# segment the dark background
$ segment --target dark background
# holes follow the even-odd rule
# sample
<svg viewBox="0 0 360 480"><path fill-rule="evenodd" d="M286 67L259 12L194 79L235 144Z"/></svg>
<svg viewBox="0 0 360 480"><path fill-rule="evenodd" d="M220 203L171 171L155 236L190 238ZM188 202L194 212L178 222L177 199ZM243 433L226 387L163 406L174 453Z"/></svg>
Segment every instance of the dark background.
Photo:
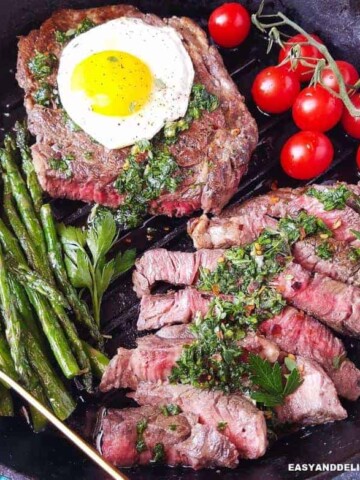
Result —
<svg viewBox="0 0 360 480"><path fill-rule="evenodd" d="M304 428L277 441L263 458L253 462L243 462L236 472L222 471L207 471L195 472L184 469L152 468L130 469L127 474L133 480L234 480L240 478L248 480L281 480L310 478L310 473L288 473L288 463L360 463L360 403L345 405L350 415L346 421L310 428ZM104 476L73 447L51 430L35 436L20 417L13 419L0 419L0 473L10 478L53 480L104 480ZM277 179L280 185L295 185L278 170L278 151L284 141L295 129L288 114L277 117L267 117L258 112L249 98L249 88L256 72L272 59L265 56L266 45L260 35L253 32L249 40L238 50L222 51L226 65L238 85L259 125L260 143L247 175L243 180L235 201L266 190L272 180ZM0 0L0 132L10 128L15 119L22 116L21 93L15 84L13 70L15 65L16 45L15 37L35 28L55 10L64 7L76 8L106 5L110 0L95 1L87 0ZM280 8L310 32L315 31L331 48L335 58L346 59L360 68L360 0L285 0L266 3L275 11ZM137 304L128 277L110 289L105 299L103 312L104 330L114 333L114 340L108 345L109 353L113 353L118 345L130 345L134 341ZM130 234L124 233L118 245L127 245L126 240L131 238L139 253L150 246L164 246L175 249L189 249L189 242L184 233L186 219L174 220L149 218L145 226ZM162 16L187 15L199 20L204 26L211 10L222 2L216 1L164 1L134 0L130 3ZM339 178L351 181L357 180L354 158L356 143L347 138L338 128L330 134L337 154L334 166L320 181ZM53 205L59 217L70 222L81 220L88 209L74 202L55 201ZM72 426L86 434L90 432L89 411L80 408ZM347 341L347 347L353 360L360 359L360 349L358 341ZM115 395L98 400L109 405L120 406L124 400ZM145 238L148 225L155 229L154 238L148 242ZM360 478L360 473L338 475L338 478L349 480ZM242 1L252 11L256 11L259 1ZM164 224L170 229L165 234ZM320 478L331 478L325 474Z"/></svg>

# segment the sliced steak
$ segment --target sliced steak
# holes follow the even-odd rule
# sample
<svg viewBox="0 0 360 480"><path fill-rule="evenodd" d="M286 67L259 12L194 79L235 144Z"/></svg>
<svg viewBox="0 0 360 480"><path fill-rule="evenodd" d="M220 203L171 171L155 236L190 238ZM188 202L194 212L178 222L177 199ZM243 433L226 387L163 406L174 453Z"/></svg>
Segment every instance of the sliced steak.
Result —
<svg viewBox="0 0 360 480"><path fill-rule="evenodd" d="M192 288L187 288L176 292L170 292L165 294L153 295L147 294L142 297L140 305L140 313L138 319L137 326L138 330L148 330L161 328L165 325L171 325L179 323L190 323L198 312L203 316L207 313L209 304L209 295L203 294Z"/></svg>
<svg viewBox="0 0 360 480"><path fill-rule="evenodd" d="M342 407L337 395L335 387L333 383L320 365L310 359L299 356L296 359L297 366L302 373L303 381L299 388L293 393L285 398L285 402L283 406L275 408L277 416L280 422L285 423L287 422L304 425L308 425L319 424L337 420L341 420L347 417L346 410Z"/></svg>
<svg viewBox="0 0 360 480"><path fill-rule="evenodd" d="M350 360L346 358L346 353L343 343L324 325L317 320L292 307L286 307L280 314L263 322L259 328L259 332L272 342L267 346L263 345L262 355L270 361L276 361L272 355L274 342L283 351L315 360L323 367L333 381L340 396L355 401L360 395L360 372ZM171 321L171 317L166 310L164 316L168 326L158 331L156 335L166 338L194 338L186 324L192 321L188 314L189 308L184 303L182 311L187 315L173 317L174 321ZM158 316L158 325L165 324L161 315L161 305L166 304L163 300L164 295L153 295L151 303ZM148 314L152 319L151 311L141 310L140 314L146 327ZM197 295L202 298L201 293L191 289L185 289L183 300L185 302L187 290L192 290L191 301ZM175 293L171 292L165 295L171 298L170 303L174 300ZM213 296L207 295L208 307ZM243 341L250 341L251 333ZM173 325L176 323L182 323L185 325ZM255 345L251 351L256 351ZM263 337L257 335L258 340ZM202 314L207 313L207 309ZM246 344L241 345L246 348Z"/></svg>
<svg viewBox="0 0 360 480"><path fill-rule="evenodd" d="M159 380L166 380L170 374L173 367L181 355L182 351L184 345L193 341L191 338L175 339L171 341L154 335L151 335L137 339L137 348L131 350L123 348L119 348L117 353L112 359L103 376L100 386L100 390L104 392L108 391L114 388L127 388L136 389L139 381L145 381L155 382Z"/></svg>
<svg viewBox="0 0 360 480"><path fill-rule="evenodd" d="M187 225L187 231L192 238L195 249L227 248L236 245L244 245L250 243L259 236L265 228L276 228L277 224L276 220L265 214L259 216L255 215L251 212L246 211L238 216L224 219L225 218L214 217L210 219L206 214L196 218L190 219Z"/></svg>
<svg viewBox="0 0 360 480"><path fill-rule="evenodd" d="M322 259L317 253L317 249L323 242L318 238L310 237L295 244L293 250L293 254L296 261L309 271L321 273L339 281L360 287L360 265L359 261L353 259L352 252L352 248L345 242L338 241L332 238L326 240L332 254L331 259Z"/></svg>
<svg viewBox="0 0 360 480"><path fill-rule="evenodd" d="M140 381L154 382L167 380L173 368L180 357L184 346L194 341L194 336L189 332L184 329L178 329L177 326L167 327L166 332L139 338L137 342L137 348L131 350L123 348L119 348L116 355L112 359L103 376L100 386L100 390L104 392L108 391L112 389L125 388L136 389ZM276 361L280 352L278 348L274 343L251 333L239 342L239 346L250 352L256 353L262 356L268 355L272 361Z"/></svg>
<svg viewBox="0 0 360 480"><path fill-rule="evenodd" d="M256 145L258 136L256 124L247 109L241 96L226 70L216 47L209 46L205 32L188 18L170 18L162 20L154 15L144 14L131 5L119 5L81 10L62 10L55 13L36 30L31 31L28 36L20 38L17 71L17 80L25 92L25 104L29 121L29 129L36 138L36 144L33 148L34 163L42 187L54 197L64 197L96 202L115 207L123 202L123 197L118 194L113 185L115 180L122 171L129 149L109 150L96 143L83 131L74 132L69 128L62 110L55 103L50 107L44 107L34 103L33 94L39 87L39 82L32 74L28 66L35 52L51 53L60 58L62 47L55 39L55 30L66 31L77 28L84 19L89 19L97 25L122 16L137 18L151 25L172 27L179 33L193 63L195 71L195 82L202 83L208 91L219 97L220 107L210 113L204 113L200 119L194 121L189 129L180 134L178 142L169 148L179 166L183 180L175 194L165 193L149 205L149 210L154 213L163 213L169 215L184 215L201 208L206 212L218 213L234 194L243 175L247 170L250 156ZM63 172L52 169L49 159L70 156L74 158L71 162L72 177L67 179ZM51 87L56 88L57 68L46 80ZM88 151L92 153L91 161L88 157Z"/></svg>
<svg viewBox="0 0 360 480"><path fill-rule="evenodd" d="M155 457L156 446L160 444L163 449L164 457L160 462L173 466L179 465L188 466L197 469L208 467L222 467L235 468L238 463L238 453L236 447L223 435L214 428L209 426L200 424L196 415L190 413L186 414L182 413L174 416L165 416L158 407L144 406L139 408L130 408L118 410L112 409L105 411L105 415L101 418L100 430L101 440L100 451L106 460L118 466L128 467L137 464L147 464L153 462ZM139 422L147 425L142 436L144 443L144 451L140 452L136 447L139 437L137 430Z"/></svg>
<svg viewBox="0 0 360 480"><path fill-rule="evenodd" d="M353 336L360 336L360 289L354 286L345 284L318 273L312 274L299 265L291 262L286 268L273 282L284 298L296 307L314 316L335 330L342 333Z"/></svg>
<svg viewBox="0 0 360 480"><path fill-rule="evenodd" d="M201 423L217 428L220 422L226 422L226 427L222 433L237 447L240 457L253 459L261 456L265 453L267 444L266 424L263 414L248 400L240 394L234 394L226 395L219 391L200 390L190 386L184 385L156 384L141 382L135 392L129 395L141 405L155 405L159 406L170 403L178 404L183 412L197 415Z"/></svg>
<svg viewBox="0 0 360 480"><path fill-rule="evenodd" d="M253 198L241 204L230 207L219 216L210 219L205 216L189 221L188 232L192 238L197 249L204 248L223 248L243 244L243 239L253 241L258 234L257 229L261 232L261 227L272 226L271 220L267 217L281 218L297 216L300 212L304 211L321 219L333 233L335 239L356 245L360 244L351 230L360 230L360 214L347 205L341 210L325 210L323 204L314 197L306 195L306 188L294 189L286 188L273 191L261 196ZM324 186L312 186L318 189L324 189ZM243 218L248 219L245 223Z"/></svg>
<svg viewBox="0 0 360 480"><path fill-rule="evenodd" d="M150 293L151 289L156 283L161 281L175 285L192 285L197 280L200 268L205 268L212 270L215 268L219 259L223 255L223 250L205 250L193 253L183 252L174 252L163 249L154 249L146 251L143 256L136 261L136 268L133 274L133 282L135 291L139 297Z"/></svg>
<svg viewBox="0 0 360 480"><path fill-rule="evenodd" d="M292 307L286 307L280 314L262 323L259 329L260 333L279 346L281 350L308 358L315 361L324 368L334 383L337 391L339 395L350 400L356 400L360 395L360 372L350 360L346 358L346 352L343 344L341 340L334 336L332 332L324 325L313 318L299 311Z"/></svg>

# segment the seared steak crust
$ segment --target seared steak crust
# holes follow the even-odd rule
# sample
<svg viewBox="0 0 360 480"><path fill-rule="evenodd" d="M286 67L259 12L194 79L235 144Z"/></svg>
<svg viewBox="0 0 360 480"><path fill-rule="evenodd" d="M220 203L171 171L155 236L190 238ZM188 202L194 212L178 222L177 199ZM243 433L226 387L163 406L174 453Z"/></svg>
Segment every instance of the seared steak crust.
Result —
<svg viewBox="0 0 360 480"><path fill-rule="evenodd" d="M172 215L188 214L201 207L205 212L219 213L235 192L242 176L246 172L251 153L257 144L257 128L244 103L243 99L227 72L216 48L209 45L204 31L188 18L170 18L162 20L154 15L142 13L133 6L117 5L85 10L63 10L56 13L37 30L20 39L17 76L18 82L25 91L25 106L28 114L30 131L36 136L37 143L33 148L34 162L42 187L53 196L93 201L114 207L122 203L122 198L113 187L113 183L121 171L129 149L109 150L96 143L85 133L71 131L68 127L62 110L55 106L48 108L35 104L32 95L40 84L32 75L28 65L35 52L52 53L59 57L61 53L61 46L56 42L54 34L56 30L65 31L76 28L86 17L97 25L122 16L139 18L151 25L169 25L178 31L194 65L196 82L202 83L210 93L216 94L220 101L220 107L213 112L205 112L201 118L193 122L190 129L180 134L178 142L170 148L185 180L174 194L164 194L149 206L151 212ZM72 162L72 176L69 180L64 173L50 169L49 158L70 155L76 157ZM56 87L56 69L48 80L49 84ZM88 158L87 152L92 152L92 159Z"/></svg>

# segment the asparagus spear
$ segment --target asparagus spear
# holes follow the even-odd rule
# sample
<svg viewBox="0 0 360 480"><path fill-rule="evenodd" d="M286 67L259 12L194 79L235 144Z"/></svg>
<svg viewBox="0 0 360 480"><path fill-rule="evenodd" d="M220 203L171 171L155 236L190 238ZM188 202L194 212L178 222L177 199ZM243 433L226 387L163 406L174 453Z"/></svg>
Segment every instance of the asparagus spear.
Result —
<svg viewBox="0 0 360 480"><path fill-rule="evenodd" d="M37 213L39 214L42 203L42 199L43 193L36 174L32 160L31 151L29 147L29 136L26 124L25 122L16 122L15 126L16 136L16 143L21 152L22 162L22 168L25 174L27 186L33 201L34 207Z"/></svg>
<svg viewBox="0 0 360 480"><path fill-rule="evenodd" d="M101 379L109 363L109 359L101 352L97 350L85 342L83 341L83 345L86 352L89 358L93 374L99 379Z"/></svg>
<svg viewBox="0 0 360 480"><path fill-rule="evenodd" d="M50 204L45 204L41 207L40 214L47 245L50 264L57 281L63 292L66 296L75 314L77 321L88 328L92 336L102 348L103 344L103 338L100 333L99 329L89 311L86 304L80 299L75 289L71 284L68 278L63 258L61 246L60 242L58 238L56 228L51 209Z"/></svg>
<svg viewBox="0 0 360 480"><path fill-rule="evenodd" d="M80 369L73 354L68 342L53 310L48 301L38 293L32 290L27 290L27 293L32 304L42 325L43 330L49 342L52 351L64 375L68 378L73 378L81 373Z"/></svg>
<svg viewBox="0 0 360 480"><path fill-rule="evenodd" d="M37 321L30 303L24 288L16 279L12 274L9 274L10 288L14 295L17 310L20 314L26 325L32 333L34 337L42 347L45 352L46 350L44 338L39 329Z"/></svg>
<svg viewBox="0 0 360 480"><path fill-rule="evenodd" d="M3 313L3 317L6 329L5 330L6 337L9 345L11 354L16 370L21 377L28 382L30 381L28 373L29 365L21 335L20 320L19 316L14 304L11 300L11 296L5 263L5 261L1 246L0 249L0 296L1 306Z"/></svg>
<svg viewBox="0 0 360 480"><path fill-rule="evenodd" d="M19 378L19 376L15 369L15 368L11 355L8 344L4 336L0 332L0 367L6 374L12 378L17 381Z"/></svg>
<svg viewBox="0 0 360 480"><path fill-rule="evenodd" d="M14 411L12 399L10 391L3 385L0 382L0 416L10 417L14 415Z"/></svg>
<svg viewBox="0 0 360 480"><path fill-rule="evenodd" d="M14 156L14 151L12 147L12 139L8 136L4 140L5 148L1 150L0 158L4 169L8 176L11 186L12 191L22 219L26 228L38 251L46 259L46 248L44 236L29 193L25 182L22 177L15 160Z"/></svg>
<svg viewBox="0 0 360 480"><path fill-rule="evenodd" d="M56 415L62 420L64 420L69 417L76 407L76 404L69 394L61 381L53 369L51 365L28 330L24 335L25 342L31 365L37 372L40 380L46 393L48 399Z"/></svg>
<svg viewBox="0 0 360 480"><path fill-rule="evenodd" d="M28 232L24 226L15 207L13 200L13 195L11 190L11 186L8 175L3 175L4 187L4 210L9 223L14 231L19 241L21 246L25 253L29 263L36 271L41 272L44 277L50 282L53 283L53 278L47 260L39 252L35 246Z"/></svg>
<svg viewBox="0 0 360 480"><path fill-rule="evenodd" d="M43 330L47 338L53 352L64 374L68 378L72 378L80 373L80 369L72 353L71 349L52 309L48 301L39 294L27 287L26 289L29 299L33 306L42 325ZM0 239L6 251L10 252L16 261L21 265L26 266L26 261L18 243L12 234L7 228L4 223L0 221ZM14 219L16 220L17 228L16 236L23 239L27 237L27 233L25 228L15 211L9 219L10 223L14 226ZM26 243L31 243L30 238Z"/></svg>
<svg viewBox="0 0 360 480"><path fill-rule="evenodd" d="M65 308L69 308L69 304L65 298L55 287L51 285L36 272L31 270L26 266L22 264L19 264L13 259L11 253L7 258L7 264L9 270L22 285L34 290L48 298L50 302L53 302L61 305Z"/></svg>

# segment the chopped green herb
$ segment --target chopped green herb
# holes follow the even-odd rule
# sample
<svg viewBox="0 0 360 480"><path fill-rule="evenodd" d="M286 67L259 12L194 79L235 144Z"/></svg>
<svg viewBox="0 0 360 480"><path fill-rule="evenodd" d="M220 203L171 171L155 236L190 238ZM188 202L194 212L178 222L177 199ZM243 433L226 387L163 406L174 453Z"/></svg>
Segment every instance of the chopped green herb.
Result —
<svg viewBox="0 0 360 480"><path fill-rule="evenodd" d="M328 260L332 258L334 252L331 244L330 243L325 241L321 243L316 247L315 252L321 259Z"/></svg>
<svg viewBox="0 0 360 480"><path fill-rule="evenodd" d="M221 422L218 422L217 426L217 430L221 432L222 432L226 429L228 424L224 421L219 421Z"/></svg>
<svg viewBox="0 0 360 480"><path fill-rule="evenodd" d="M153 457L151 461L151 462L156 463L163 463L165 460L165 453L164 444L162 443L157 443L154 448L153 451Z"/></svg>
<svg viewBox="0 0 360 480"><path fill-rule="evenodd" d="M63 111L62 114L63 121L64 121L66 126L70 131L74 132L78 132L82 130L69 116L67 113L68 112Z"/></svg>
<svg viewBox="0 0 360 480"><path fill-rule="evenodd" d="M36 104L46 107L50 106L51 103L54 99L54 93L53 88L50 84L46 83L41 83L38 89L32 94L33 100L34 100Z"/></svg>
<svg viewBox="0 0 360 480"><path fill-rule="evenodd" d="M64 44L68 42L77 36L81 34L86 32L96 26L96 25L93 21L88 18L86 18L74 29L69 29L68 31L64 32L65 31L56 30L54 33L56 41L61 44Z"/></svg>
<svg viewBox="0 0 360 480"><path fill-rule="evenodd" d="M193 121L200 118L203 111L207 111L211 112L219 107L219 99L214 95L209 93L202 84L194 84L192 88L189 104L185 117L177 121L167 123L162 133L166 143L172 143L176 142L178 133L188 129Z"/></svg>
<svg viewBox="0 0 360 480"><path fill-rule="evenodd" d="M257 388L257 390L251 393L251 398L267 407L274 407L283 404L286 397L292 393L301 385L302 381L299 372L297 368L293 368L290 374L285 377L282 373L281 368L278 362L271 365L269 361L263 359L256 355L250 354L249 358L250 374L251 381Z"/></svg>
<svg viewBox="0 0 360 480"><path fill-rule="evenodd" d="M89 151L85 152L84 153L84 158L89 161L93 159L93 152Z"/></svg>
<svg viewBox="0 0 360 480"><path fill-rule="evenodd" d="M181 413L182 411L180 407L178 405L174 404L168 404L161 407L161 412L162 412L164 416L175 416Z"/></svg>
<svg viewBox="0 0 360 480"><path fill-rule="evenodd" d="M147 428L148 424L147 420L145 419L138 421L136 425L137 433L138 435L143 434Z"/></svg>
<svg viewBox="0 0 360 480"><path fill-rule="evenodd" d="M169 428L171 431L176 431L177 429L177 425L175 424L171 424L170 423Z"/></svg>
<svg viewBox="0 0 360 480"><path fill-rule="evenodd" d="M137 452L140 453L141 453L147 450L147 446L146 443L143 438L141 438L137 440L135 446Z"/></svg>
<svg viewBox="0 0 360 480"><path fill-rule="evenodd" d="M72 176L72 172L71 163L74 159L74 155L68 155L60 158L56 158L54 157L49 159L49 164L50 168L54 170L59 171L64 174L65 179L66 178L71 178Z"/></svg>
<svg viewBox="0 0 360 480"><path fill-rule="evenodd" d="M346 353L344 353L338 356L335 356L333 359L333 367L337 370L338 370L343 362L346 358Z"/></svg>
<svg viewBox="0 0 360 480"><path fill-rule="evenodd" d="M131 153L127 158L122 172L119 176L114 185L120 194L126 194L124 203L116 210L115 217L118 222L130 228L135 227L140 221L146 213L149 202L158 197L163 191L174 192L181 180L179 167L167 149L160 150L152 147L151 143L147 141L136 143ZM138 155L146 153L146 158L138 159Z"/></svg>
<svg viewBox="0 0 360 480"><path fill-rule="evenodd" d="M307 236L311 236L319 234L327 235L328 237L333 236L331 231L322 220L312 215L307 214L306 212L302 211L297 216L292 218L286 217L280 220L278 228L285 233L288 237L289 242L292 244L301 239Z"/></svg>
<svg viewBox="0 0 360 480"><path fill-rule="evenodd" d="M43 53L37 52L33 58L29 61L28 65L30 70L36 79L38 80L46 78L52 73L54 68L57 64L57 58L54 54L50 53Z"/></svg>
<svg viewBox="0 0 360 480"><path fill-rule="evenodd" d="M313 197L317 198L323 205L326 211L338 209L344 209L347 201L351 195L351 191L344 185L341 185L335 188L326 188L322 190L317 189L313 187L307 190L306 194Z"/></svg>
<svg viewBox="0 0 360 480"><path fill-rule="evenodd" d="M358 262L360 259L360 248L351 247L348 255L349 259L353 262Z"/></svg>

